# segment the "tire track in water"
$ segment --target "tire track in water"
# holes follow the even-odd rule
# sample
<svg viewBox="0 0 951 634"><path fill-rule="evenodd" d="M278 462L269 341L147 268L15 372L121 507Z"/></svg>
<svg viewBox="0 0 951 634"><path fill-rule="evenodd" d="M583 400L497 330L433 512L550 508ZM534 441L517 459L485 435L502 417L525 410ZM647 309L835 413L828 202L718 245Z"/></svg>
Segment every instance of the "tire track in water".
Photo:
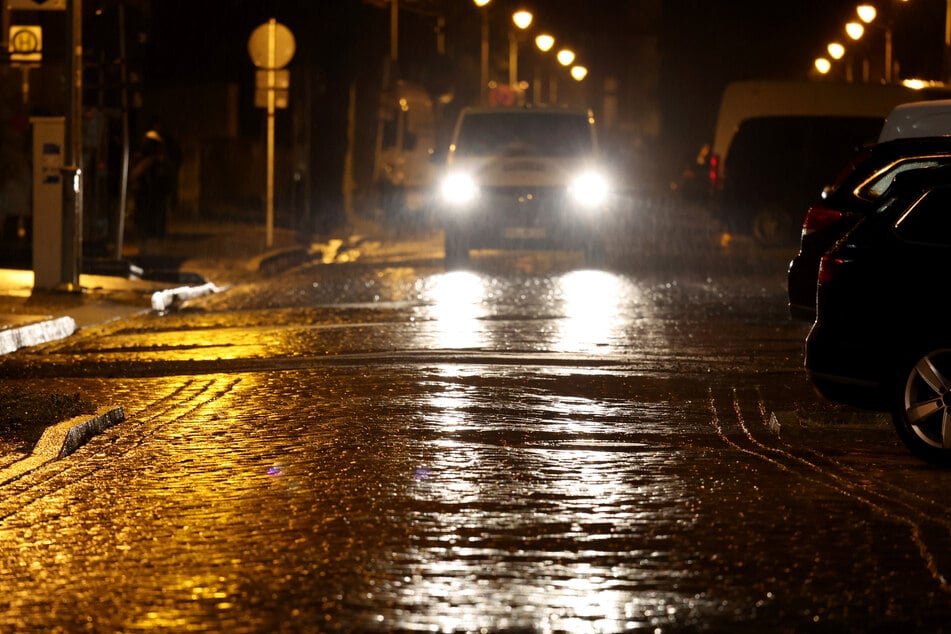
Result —
<svg viewBox="0 0 951 634"><path fill-rule="evenodd" d="M945 539L951 534L951 521L936 503L888 483L868 480L868 475L826 453L798 445L794 447L770 430L768 410L762 398L757 394L755 412L757 418L755 430L748 420L736 388L732 388L729 394L716 394L712 388L708 389L709 422L715 433L728 447L745 455L774 466L813 485L823 487L858 504L866 507L883 519L905 526L929 574L943 593L951 594L951 584L936 554L940 549L929 546L925 528L938 528L941 535L930 534L934 540Z"/></svg>

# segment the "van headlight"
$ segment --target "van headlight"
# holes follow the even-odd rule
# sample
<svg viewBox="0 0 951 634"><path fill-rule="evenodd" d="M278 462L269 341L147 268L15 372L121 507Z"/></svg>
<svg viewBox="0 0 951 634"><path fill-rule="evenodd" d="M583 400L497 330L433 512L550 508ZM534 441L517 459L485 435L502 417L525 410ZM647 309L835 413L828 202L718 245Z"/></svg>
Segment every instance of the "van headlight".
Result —
<svg viewBox="0 0 951 634"><path fill-rule="evenodd" d="M596 171L586 171L576 176L569 186L568 192L573 201L586 208L591 208L604 205L608 200L610 193L610 184L605 175Z"/></svg>
<svg viewBox="0 0 951 634"><path fill-rule="evenodd" d="M452 173L443 178L440 184L440 194L443 201L453 206L465 206L472 203L479 196L479 191L478 186L475 181L470 175L463 173Z"/></svg>

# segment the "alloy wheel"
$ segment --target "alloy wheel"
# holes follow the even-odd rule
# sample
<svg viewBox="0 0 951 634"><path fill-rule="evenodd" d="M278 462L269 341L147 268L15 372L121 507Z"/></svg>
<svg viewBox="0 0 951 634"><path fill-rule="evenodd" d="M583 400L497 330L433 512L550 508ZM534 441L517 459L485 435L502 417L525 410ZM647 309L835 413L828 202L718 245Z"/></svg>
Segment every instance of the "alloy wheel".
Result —
<svg viewBox="0 0 951 634"><path fill-rule="evenodd" d="M931 462L947 462L951 457L951 349L938 349L922 356L906 374L900 409L895 413L895 424L902 439L913 453Z"/></svg>

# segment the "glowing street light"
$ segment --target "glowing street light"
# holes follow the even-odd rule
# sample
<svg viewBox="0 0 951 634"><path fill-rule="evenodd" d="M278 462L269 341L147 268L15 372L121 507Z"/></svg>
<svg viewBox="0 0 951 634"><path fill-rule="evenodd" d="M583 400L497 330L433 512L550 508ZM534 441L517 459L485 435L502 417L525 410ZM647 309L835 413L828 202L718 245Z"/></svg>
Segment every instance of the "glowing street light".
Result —
<svg viewBox="0 0 951 634"><path fill-rule="evenodd" d="M828 73L831 69L831 63L827 58L820 57L815 60L814 64L816 69L819 73L824 75Z"/></svg>
<svg viewBox="0 0 951 634"><path fill-rule="evenodd" d="M570 69L570 73L572 77L577 81L582 81L586 77L588 73L588 69L586 67L579 65L575 65Z"/></svg>
<svg viewBox="0 0 951 634"><path fill-rule="evenodd" d="M893 47L892 42L893 37L892 32L892 26L890 20L886 20L886 24L879 26L884 30L885 40L885 50L884 71L883 75L885 83L892 83L892 51ZM867 4L863 4L856 7L856 13L863 24L869 25L876 20L877 14L877 10L873 5ZM947 3L951 8L951 0ZM858 39L858 37L853 37L853 39Z"/></svg>
<svg viewBox="0 0 951 634"><path fill-rule="evenodd" d="M552 82L550 70L548 68L548 60L540 60L536 63L532 87L533 95L533 102L540 104L542 103L542 78L543 76L542 67L543 65L548 75L549 93L549 100L551 100L551 88ZM535 37L535 45L541 53L547 53L552 49L555 43L555 38L551 35L547 33L542 33Z"/></svg>
<svg viewBox="0 0 951 634"><path fill-rule="evenodd" d="M845 53L845 49L843 45L837 42L831 42L827 47L827 51L832 59L839 60L843 57Z"/></svg>
<svg viewBox="0 0 951 634"><path fill-rule="evenodd" d="M548 34L539 34L535 39L535 43L538 49L543 52L549 52L554 45L555 41L554 37Z"/></svg>
<svg viewBox="0 0 951 634"><path fill-rule="evenodd" d="M523 31L529 27L533 20L533 14L526 10L519 10L513 14L512 19L516 27Z"/></svg>
<svg viewBox="0 0 951 634"><path fill-rule="evenodd" d="M864 4L856 7L856 12L861 21L868 24L875 20L877 13L875 6Z"/></svg>
<svg viewBox="0 0 951 634"><path fill-rule="evenodd" d="M563 48L556 53L556 58L559 64L565 67L569 67L574 62L576 55L571 49ZM558 86L556 76L552 74L549 81L549 103L558 104Z"/></svg>
<svg viewBox="0 0 951 634"><path fill-rule="evenodd" d="M852 21L845 25L845 30L848 36L853 40L858 40L862 38L865 29L861 23Z"/></svg>

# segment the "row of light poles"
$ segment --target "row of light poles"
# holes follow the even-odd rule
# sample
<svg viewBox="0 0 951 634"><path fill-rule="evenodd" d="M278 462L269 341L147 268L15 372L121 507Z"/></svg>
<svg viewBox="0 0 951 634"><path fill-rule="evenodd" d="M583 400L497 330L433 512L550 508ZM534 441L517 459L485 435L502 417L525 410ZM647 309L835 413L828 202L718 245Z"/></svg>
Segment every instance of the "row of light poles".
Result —
<svg viewBox="0 0 951 634"><path fill-rule="evenodd" d="M876 7L870 4L857 5L855 12L856 18L845 24L844 31L849 40L856 42L861 39L869 28L880 28L884 34L884 63L882 76L884 84L890 84L897 80L897 65L894 60L892 22L891 17L883 21L879 16ZM847 49L841 42L833 41L827 45L826 55L816 58L813 65L820 74L825 75L832 71L833 63L846 57ZM951 67L951 0L946 0L944 50L944 68L946 75ZM868 59L863 63L863 81L869 81ZM852 68L851 63L846 67L847 81L852 81ZM906 4L909 0L895 0Z"/></svg>
<svg viewBox="0 0 951 634"><path fill-rule="evenodd" d="M521 9L512 13L508 41L509 39L508 85L513 94L517 94L519 86L518 73L518 52L520 35L528 30L534 22L534 15L529 11ZM488 6L493 0L472 0L481 11L482 17L480 69L481 98L483 104L488 103L490 82L489 75L489 27ZM576 63L576 54L570 48L562 47L557 50L555 57L560 65L569 69L570 76L575 80L581 82L587 75L588 71L586 67ZM541 53L546 54L555 49L556 40L553 35L544 32L538 34L534 39L535 46ZM541 84L538 71L536 72L532 87L533 99L537 102L541 101ZM556 83L553 77L549 80L549 102L556 102Z"/></svg>
<svg viewBox="0 0 951 634"><path fill-rule="evenodd" d="M872 4L861 4L856 7L856 19L850 21L845 24L844 31L847 37L854 42L859 41L864 35L867 29L871 27L878 16L878 10ZM825 75L831 71L833 62L840 60L846 55L846 47L841 42L833 41L827 45L828 57L823 56L816 59L814 65L819 73ZM884 55L883 82L889 85L893 80L893 56L891 23L887 22L881 27L884 31L885 42ZM851 72L852 68L850 64L847 68L847 80L852 81ZM863 81L869 81L867 66L863 72ZM902 3L909 0L901 0Z"/></svg>

